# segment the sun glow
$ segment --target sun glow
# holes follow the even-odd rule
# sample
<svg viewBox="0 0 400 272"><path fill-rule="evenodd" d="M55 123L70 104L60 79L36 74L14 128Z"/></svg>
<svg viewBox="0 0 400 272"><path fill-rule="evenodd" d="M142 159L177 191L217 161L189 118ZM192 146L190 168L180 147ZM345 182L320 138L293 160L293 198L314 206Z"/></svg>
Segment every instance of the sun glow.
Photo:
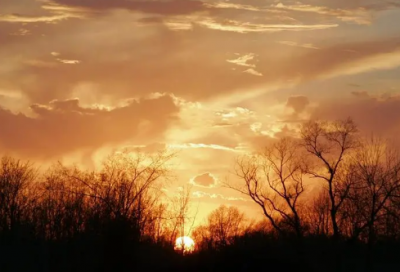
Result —
<svg viewBox="0 0 400 272"><path fill-rule="evenodd" d="M183 251L183 253L190 253L194 251L195 245L193 239L187 236L183 236L176 239L175 245L174 249L177 251Z"/></svg>

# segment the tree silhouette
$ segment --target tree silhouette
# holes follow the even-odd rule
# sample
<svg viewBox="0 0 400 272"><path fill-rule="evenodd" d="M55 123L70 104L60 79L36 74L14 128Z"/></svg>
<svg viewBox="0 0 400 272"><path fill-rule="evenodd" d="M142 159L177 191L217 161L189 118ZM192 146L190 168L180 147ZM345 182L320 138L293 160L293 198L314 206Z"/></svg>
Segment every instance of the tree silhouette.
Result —
<svg viewBox="0 0 400 272"><path fill-rule="evenodd" d="M33 182L36 177L36 171L33 167L30 162L24 162L6 156L1 159L0 166L0 232L12 239L17 239L20 234L19 232L25 223L28 223L32 206L36 200L36 197L30 198L30 193L34 191L34 186Z"/></svg>
<svg viewBox="0 0 400 272"><path fill-rule="evenodd" d="M192 217L191 214L191 207L190 203L191 199L191 194L192 186L186 186L184 187L178 187L179 191L177 195L172 199L172 207L173 211L170 223L171 223L171 234L170 239L171 243L176 243L176 238L182 237L189 236L192 231L197 215L198 209ZM181 252L183 256L187 251L183 239L179 245L175 245L175 249Z"/></svg>
<svg viewBox="0 0 400 272"><path fill-rule="evenodd" d="M376 234L376 228L385 216L385 208L391 199L400 188L400 158L395 150L386 143L376 138L363 141L361 146L352 157L347 175L348 178L354 180L347 199L348 214L351 215L350 219L352 223L351 237L356 240L363 232L367 231L368 235L364 238L370 243L375 242Z"/></svg>
<svg viewBox="0 0 400 272"><path fill-rule="evenodd" d="M300 238L303 234L303 228L298 210L299 204L299 199L305 189L303 185L304 166L300 160L300 152L298 144L292 140L285 138L267 147L264 153L243 157L239 159L236 165L236 172L239 178L244 182L244 186L229 186L249 196L253 201L261 207L264 214L278 232L282 234L288 230L296 233Z"/></svg>
<svg viewBox="0 0 400 272"><path fill-rule="evenodd" d="M207 221L207 224L199 226L194 230L193 234L200 248L205 249L205 248L212 249L210 248L217 249L230 245L234 243L234 239L239 236L244 234L246 230L248 230L249 226L246 221L247 221L243 213L239 211L237 207L221 205L221 206L209 214Z"/></svg>
<svg viewBox="0 0 400 272"><path fill-rule="evenodd" d="M324 187L310 202L305 208L302 212L305 219L306 217L308 231L310 234L317 235L321 235L328 236L331 231L330 211L329 204L330 202L328 192Z"/></svg>
<svg viewBox="0 0 400 272"><path fill-rule="evenodd" d="M307 152L312 155L311 160L312 165L306 170L312 177L317 178L326 182L330 204L330 213L333 235L336 239L340 237L340 232L337 215L344 201L348 195L350 189L350 185L342 186L341 182L338 177L341 170L343 162L348 154L358 146L357 137L356 139L357 127L352 119L348 119L332 122L326 122L310 121L304 124L301 130L302 143Z"/></svg>

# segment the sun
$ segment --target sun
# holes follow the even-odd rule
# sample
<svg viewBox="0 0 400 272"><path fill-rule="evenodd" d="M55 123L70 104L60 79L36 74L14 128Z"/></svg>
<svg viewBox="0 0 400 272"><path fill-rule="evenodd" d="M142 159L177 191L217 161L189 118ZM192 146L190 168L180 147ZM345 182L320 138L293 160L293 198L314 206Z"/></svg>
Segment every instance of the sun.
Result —
<svg viewBox="0 0 400 272"><path fill-rule="evenodd" d="M191 238L187 236L183 236L176 239L175 245L174 249L177 251L182 251L183 249L183 253L189 253L193 252L195 248L195 244L192 238Z"/></svg>

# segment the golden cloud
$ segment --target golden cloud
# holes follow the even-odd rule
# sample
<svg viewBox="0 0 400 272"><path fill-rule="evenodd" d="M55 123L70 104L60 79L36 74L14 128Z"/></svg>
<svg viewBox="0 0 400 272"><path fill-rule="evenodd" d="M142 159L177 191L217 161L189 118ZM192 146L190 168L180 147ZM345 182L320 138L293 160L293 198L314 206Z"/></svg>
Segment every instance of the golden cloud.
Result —
<svg viewBox="0 0 400 272"><path fill-rule="evenodd" d="M50 13L46 15L34 15L30 16L19 14L12 14L4 15L0 16L0 22L19 23L57 23L57 22L73 18L77 18L81 19L86 17L88 10L82 9L78 9L73 7L63 6L50 2L47 4L42 5L43 11Z"/></svg>
<svg viewBox="0 0 400 272"><path fill-rule="evenodd" d="M310 49L320 49L314 45L310 43L306 43L300 44L296 42L290 41L278 41L279 44L287 45L289 46L300 47Z"/></svg>
<svg viewBox="0 0 400 272"><path fill-rule="evenodd" d="M277 4L272 6L275 8L291 11L305 12L314 13L322 15L326 15L334 17L346 22L352 22L363 25L369 25L372 20L372 15L370 11L362 7L355 9L348 10L344 9L332 9L327 7L302 4L290 5L286 5L282 3Z"/></svg>
<svg viewBox="0 0 400 272"><path fill-rule="evenodd" d="M168 95L155 99L132 100L127 105L110 109L88 108L80 107L78 99L74 99L61 101L57 100L46 105L40 104L35 104L31 106L33 117L22 114L15 114L0 108L0 121L2 125L2 132L0 136L0 149L31 156L41 156L45 158L56 156L81 149L95 149L108 144L116 144L138 140L142 143L160 138L168 127L175 119L179 109Z"/></svg>
<svg viewBox="0 0 400 272"><path fill-rule="evenodd" d="M239 197L225 196L221 194L209 193L204 192L200 191L196 191L192 193L192 196L196 198L206 198L218 200L227 201L232 201L249 202L249 200L241 197Z"/></svg>
<svg viewBox="0 0 400 272"><path fill-rule="evenodd" d="M195 186L207 188L212 188L216 186L218 182L216 177L210 173L203 173L205 174L198 175L192 178L189 182L191 184Z"/></svg>
<svg viewBox="0 0 400 272"><path fill-rule="evenodd" d="M338 27L338 24L312 24L308 25L302 24L259 24L246 22L242 22L234 20L226 20L222 22L218 22L211 18L207 18L195 23L210 29L230 32L245 33L260 33L267 32L271 33L285 31L303 31L320 30Z"/></svg>

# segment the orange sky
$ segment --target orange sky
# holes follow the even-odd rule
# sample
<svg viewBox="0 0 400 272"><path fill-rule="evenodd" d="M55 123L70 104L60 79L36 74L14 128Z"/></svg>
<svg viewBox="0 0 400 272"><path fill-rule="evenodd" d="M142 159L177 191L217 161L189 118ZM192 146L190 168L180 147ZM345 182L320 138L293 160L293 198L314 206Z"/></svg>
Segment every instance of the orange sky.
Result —
<svg viewBox="0 0 400 272"><path fill-rule="evenodd" d="M194 203L199 204L199 220L220 204L237 205L252 214L258 213L248 200L220 186L224 180L232 177L234 158L242 153L262 147L272 138L294 133L301 121L310 118L334 119L352 116L364 133L375 132L386 136L397 135L400 131L400 2L393 0L306 0L302 1L252 0L218 1L162 0L0 0L0 13L0 151L44 163L59 160L69 163L76 162L89 167L95 166L102 157L123 147L141 147L145 152L165 148L179 152L174 164L177 181L167 189L174 192L181 186L191 184Z"/></svg>

